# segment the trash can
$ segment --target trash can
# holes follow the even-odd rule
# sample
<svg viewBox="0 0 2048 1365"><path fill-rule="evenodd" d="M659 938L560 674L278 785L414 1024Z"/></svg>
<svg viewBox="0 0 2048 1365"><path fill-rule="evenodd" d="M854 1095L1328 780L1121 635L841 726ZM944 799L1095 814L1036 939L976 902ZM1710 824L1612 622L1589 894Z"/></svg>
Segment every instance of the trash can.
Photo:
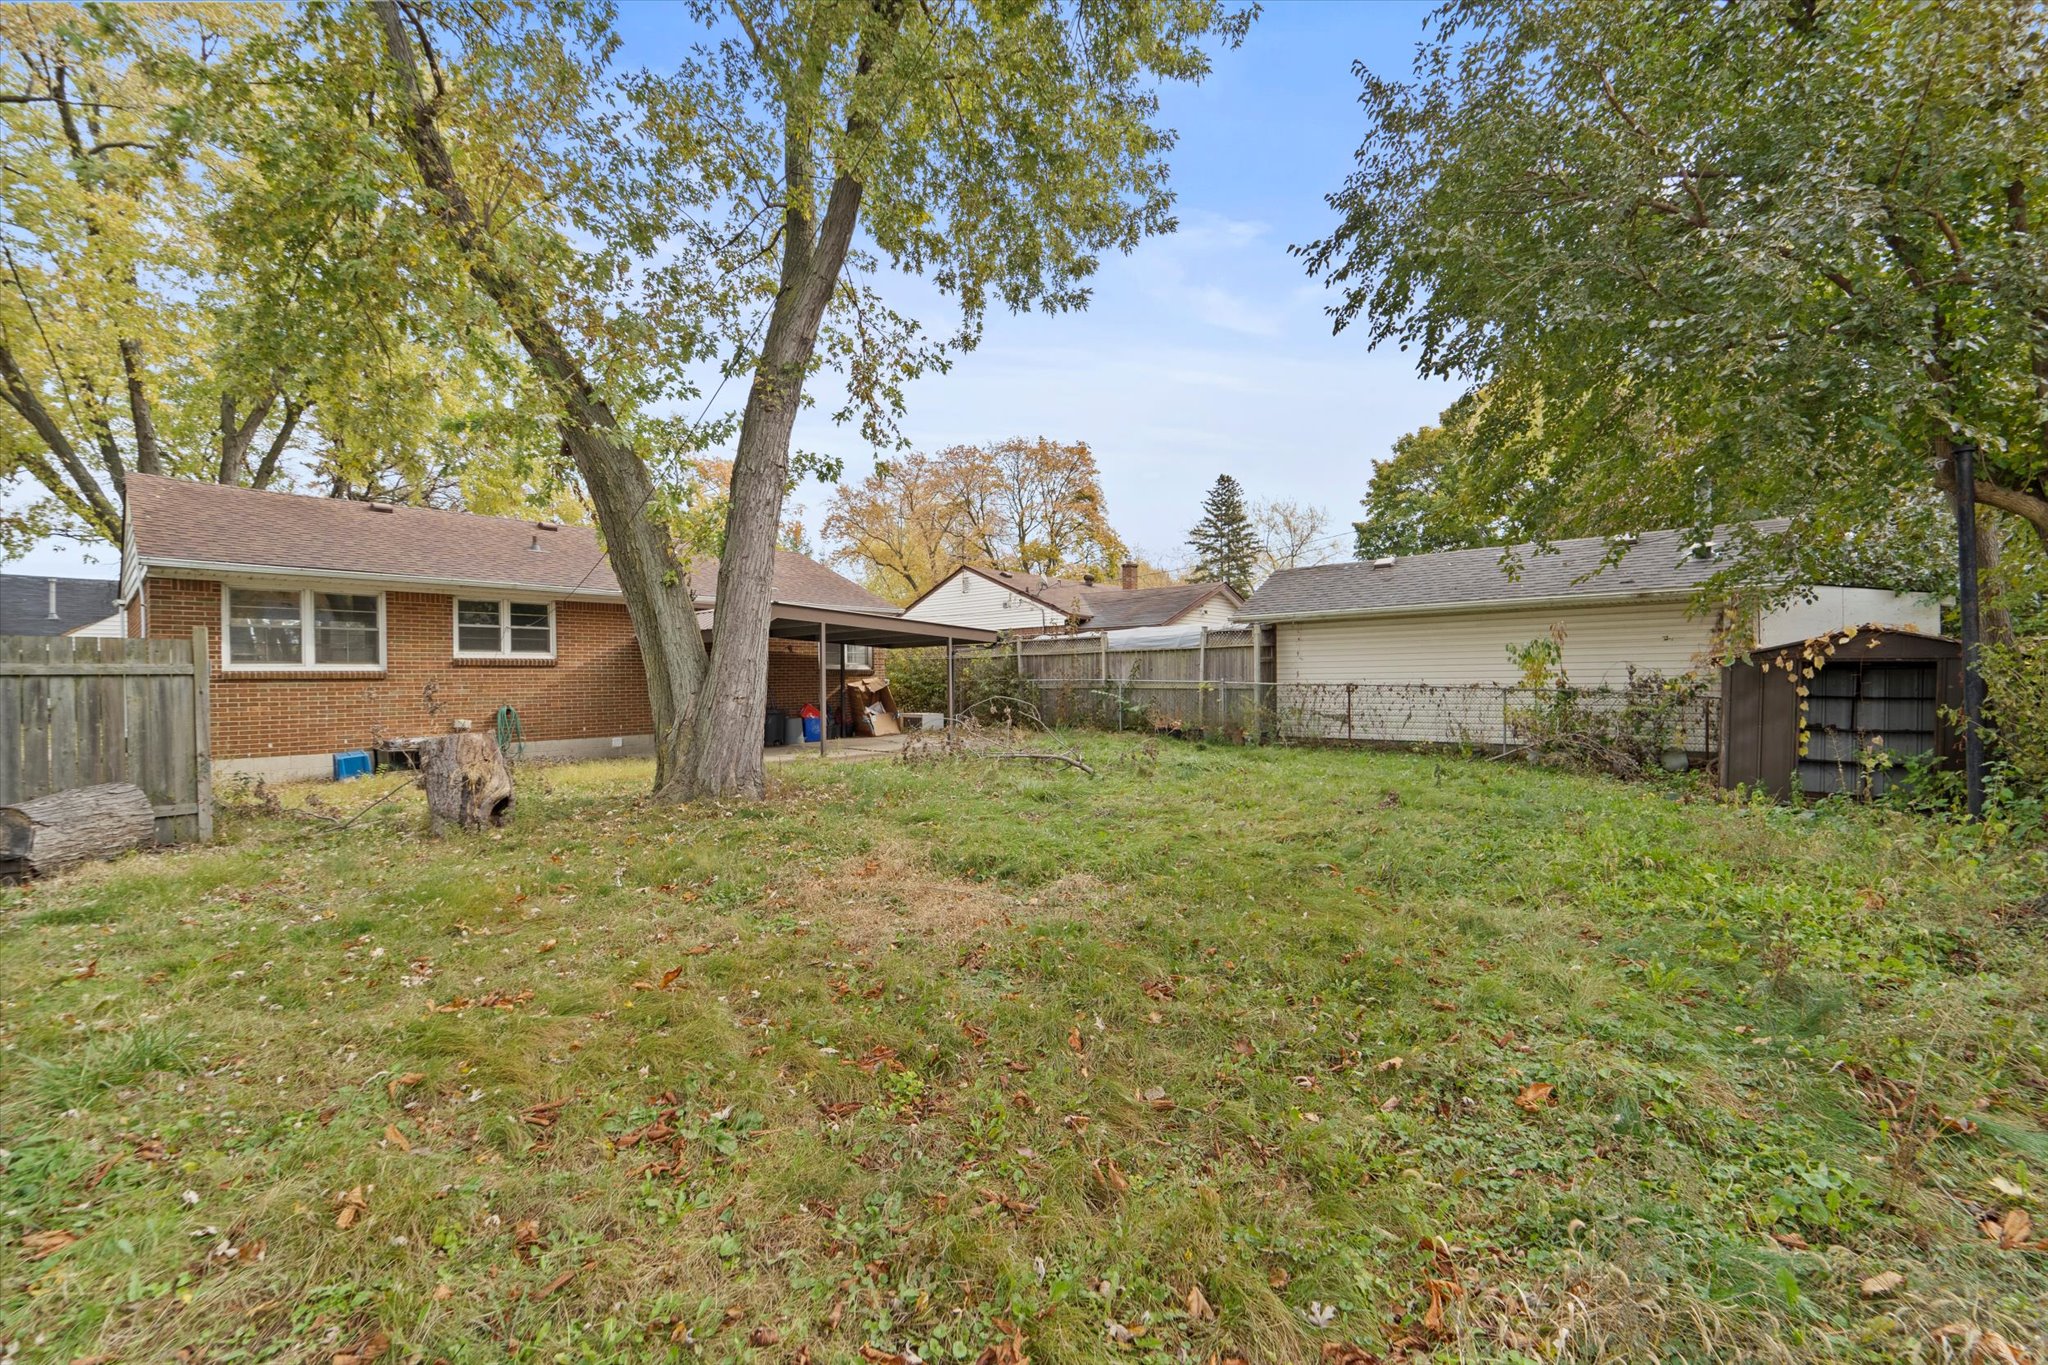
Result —
<svg viewBox="0 0 2048 1365"><path fill-rule="evenodd" d="M764 740L764 747L781 747L787 742L787 720L784 712L776 708L768 708L765 715Z"/></svg>
<svg viewBox="0 0 2048 1365"><path fill-rule="evenodd" d="M801 710L803 742L808 743L820 742L822 734L822 714L814 704L806 704Z"/></svg>

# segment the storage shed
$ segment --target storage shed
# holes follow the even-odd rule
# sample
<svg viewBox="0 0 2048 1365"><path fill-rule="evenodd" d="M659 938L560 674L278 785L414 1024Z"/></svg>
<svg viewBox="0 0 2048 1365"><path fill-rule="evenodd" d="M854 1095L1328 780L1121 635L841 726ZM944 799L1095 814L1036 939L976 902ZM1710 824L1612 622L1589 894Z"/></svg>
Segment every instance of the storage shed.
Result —
<svg viewBox="0 0 2048 1365"><path fill-rule="evenodd" d="M1789 799L1795 779L1802 795L1821 796L1844 792L1865 797L1880 795L1896 780L1904 760L1932 752L1942 764L1961 763L1962 735L1955 718L1961 706L1963 687L1961 645L1952 638L1866 625L1821 637L1756 649L1747 660L1723 667L1720 781L1724 787L1752 786ZM1806 686L1805 753L1801 753L1800 685Z"/></svg>

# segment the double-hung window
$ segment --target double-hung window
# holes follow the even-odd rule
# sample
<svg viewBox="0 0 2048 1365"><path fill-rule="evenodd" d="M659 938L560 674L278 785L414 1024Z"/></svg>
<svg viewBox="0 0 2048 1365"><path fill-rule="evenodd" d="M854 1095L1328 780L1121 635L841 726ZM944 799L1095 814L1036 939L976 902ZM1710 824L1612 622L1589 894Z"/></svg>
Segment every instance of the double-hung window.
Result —
<svg viewBox="0 0 2048 1365"><path fill-rule="evenodd" d="M457 599L455 603L455 653L457 657L552 658L555 651L554 608L551 602L528 602L505 599Z"/></svg>
<svg viewBox="0 0 2048 1365"><path fill-rule="evenodd" d="M224 590L224 665L230 669L303 669L378 670L384 666L383 597L379 594L358 594L317 590L228 586Z"/></svg>
<svg viewBox="0 0 2048 1365"><path fill-rule="evenodd" d="M873 647L865 645L850 645L844 645L843 666L849 670L873 670Z"/></svg>

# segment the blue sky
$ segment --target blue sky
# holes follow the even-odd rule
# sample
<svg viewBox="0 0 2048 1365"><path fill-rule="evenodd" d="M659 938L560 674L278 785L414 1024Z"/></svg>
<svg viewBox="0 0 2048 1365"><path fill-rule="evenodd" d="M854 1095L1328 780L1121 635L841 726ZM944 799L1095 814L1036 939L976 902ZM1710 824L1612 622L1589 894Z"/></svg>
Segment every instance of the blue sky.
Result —
<svg viewBox="0 0 2048 1365"><path fill-rule="evenodd" d="M1342 183L1363 130L1352 61L1405 73L1429 4L1280 0L1269 4L1240 49L1221 53L1207 82L1166 92L1165 119L1181 133L1173 161L1180 230L1103 264L1088 312L1056 317L992 315L980 348L911 388L905 432L918 447L1036 435L1088 441L1101 464L1111 524L1155 561L1176 562L1208 486L1219 473L1233 473L1252 498L1287 498L1325 505L1339 531L1348 528L1375 462L1399 435L1434 420L1458 390L1417 376L1410 358L1395 350L1369 351L1358 335L1332 336L1325 292L1287 251L1324 233L1334 220L1322 196ZM844 456L850 478L867 472L872 458L851 432L836 432L816 409L799 425L798 443ZM812 484L795 496L813 510L828 492Z"/></svg>
<svg viewBox="0 0 2048 1365"><path fill-rule="evenodd" d="M1253 499L1288 498L1329 507L1338 533L1348 526L1375 462L1399 435L1433 419L1457 391L1419 377L1400 351L1371 352L1356 335L1332 336L1321 289L1287 251L1324 233L1334 220L1321 196L1341 183L1363 130L1351 62L1405 72L1429 6L1421 3L1270 0L1242 47L1219 54L1207 82L1166 91L1164 117L1181 135L1173 160L1180 230L1103 263L1089 311L1055 317L992 315L979 348L910 388L904 431L918 448L1038 435L1090 443L1101 466L1111 522L1134 547L1156 562L1177 563L1207 487L1219 473L1233 473ZM626 4L624 63L657 65L698 33L680 5ZM832 426L828 392L797 427L798 445L842 456L849 479L865 475L874 458L855 432ZM11 572L109 574L118 557L108 549L47 546L6 567ZM919 281L900 281L892 298L942 333L952 320L945 303ZM829 491L812 483L794 495L814 533Z"/></svg>

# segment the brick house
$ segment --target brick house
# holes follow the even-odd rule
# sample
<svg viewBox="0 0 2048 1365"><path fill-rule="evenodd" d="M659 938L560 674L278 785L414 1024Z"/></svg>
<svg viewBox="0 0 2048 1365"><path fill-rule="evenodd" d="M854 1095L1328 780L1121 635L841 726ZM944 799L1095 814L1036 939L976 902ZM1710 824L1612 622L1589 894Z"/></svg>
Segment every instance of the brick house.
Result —
<svg viewBox="0 0 2048 1365"><path fill-rule="evenodd" d="M186 637L195 625L210 631L212 748L218 768L278 777L324 775L336 751L370 747L379 740L448 732L459 720L487 730L503 706L515 708L529 753L556 758L650 752L652 726L641 659L621 590L592 528L423 508L276 493L135 474L127 478L121 599L129 637ZM987 641L989 632L903 622L896 608L800 553L778 552L768 671L768 707L792 713L823 696L835 703L841 682L880 670L879 647ZM707 637L715 620L716 562L699 560L691 572Z"/></svg>

